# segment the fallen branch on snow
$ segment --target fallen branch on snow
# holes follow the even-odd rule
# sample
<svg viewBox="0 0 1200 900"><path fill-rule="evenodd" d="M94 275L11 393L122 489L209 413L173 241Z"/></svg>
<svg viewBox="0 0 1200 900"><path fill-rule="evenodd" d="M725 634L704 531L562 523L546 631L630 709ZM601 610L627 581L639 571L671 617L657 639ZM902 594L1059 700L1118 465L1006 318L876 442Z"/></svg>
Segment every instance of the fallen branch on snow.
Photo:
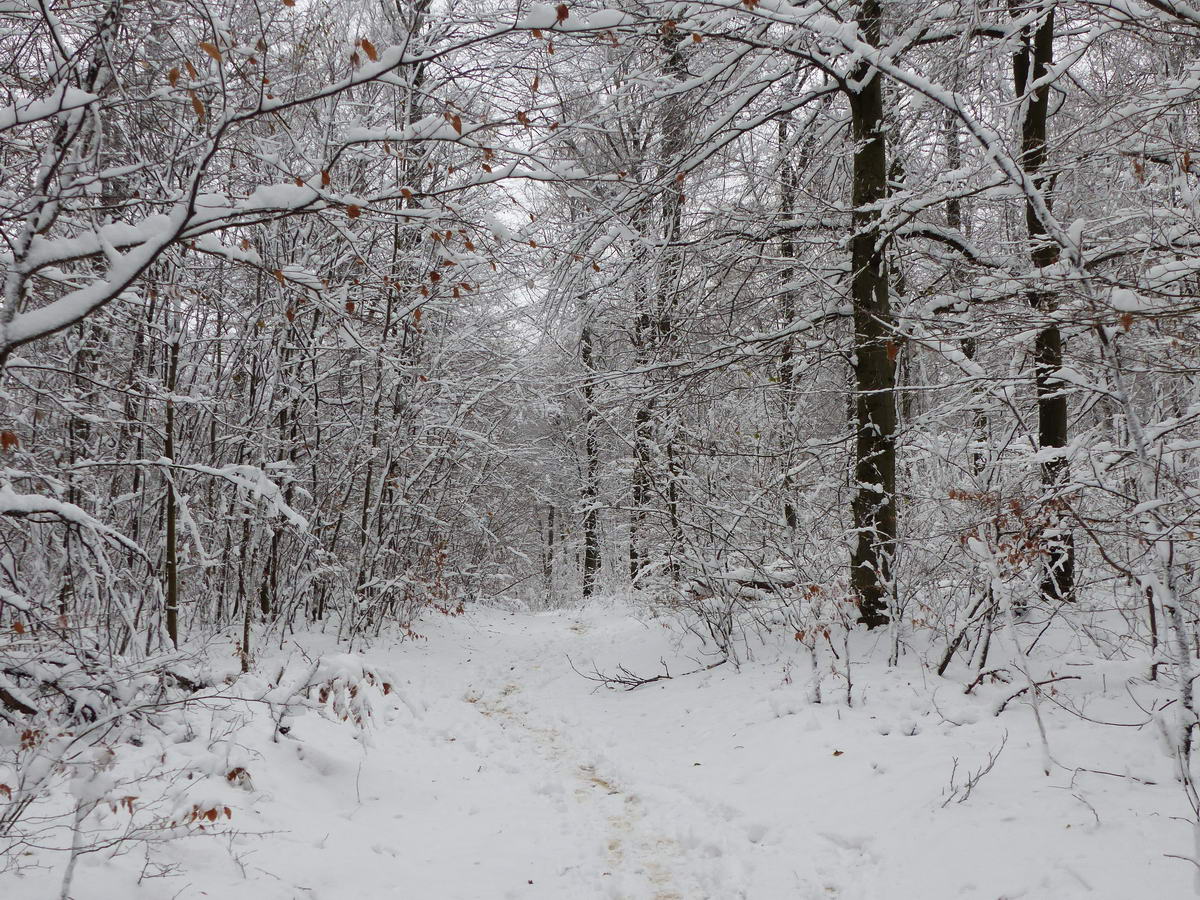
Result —
<svg viewBox="0 0 1200 900"><path fill-rule="evenodd" d="M1020 696L1029 690L1029 684L1011 695L999 704L994 714L998 716L1003 712L1008 703ZM1080 680L1080 676L1060 676L1033 683L1034 687L1040 689L1042 686L1056 682L1067 680Z"/></svg>
<svg viewBox="0 0 1200 900"><path fill-rule="evenodd" d="M723 659L708 665L682 673L677 676L671 674L665 660L659 658L664 673L648 677L640 676L623 665L618 665L615 674L604 674L593 664L592 673L580 672L568 655L568 662L574 672L589 681L614 689L618 686L629 692L644 685L660 681L697 674L714 669L728 661Z"/></svg>

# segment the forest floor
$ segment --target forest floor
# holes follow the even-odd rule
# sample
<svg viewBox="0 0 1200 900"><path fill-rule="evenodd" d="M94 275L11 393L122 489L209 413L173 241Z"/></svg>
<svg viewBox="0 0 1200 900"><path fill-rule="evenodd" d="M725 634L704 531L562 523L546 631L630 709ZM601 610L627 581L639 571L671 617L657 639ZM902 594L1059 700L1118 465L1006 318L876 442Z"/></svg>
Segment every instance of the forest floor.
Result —
<svg viewBox="0 0 1200 900"><path fill-rule="evenodd" d="M310 714L297 719L289 735L275 739L269 716L254 718L238 734L254 789L242 791L229 825L208 835L82 856L69 895L77 900L220 897L224 900L470 900L627 898L631 900L880 900L1185 897L1191 893L1192 864L1165 855L1189 853L1188 809L1152 723L1140 728L1094 724L1053 703L1042 703L1053 764L1048 777L1032 709L1019 697L998 717L993 710L1022 683L982 685L968 697L962 679L937 678L911 654L892 672L873 662L852 666L854 706L847 706L844 676L825 672L822 703L812 703L811 658L794 640L762 643L751 659L623 691L596 685L573 671L614 670L619 663L644 675L687 672L709 664L696 637L616 602L585 609L534 613L479 609L418 625L426 639L374 645L363 656L393 673L397 690L376 700L380 715L368 733ZM1083 702L1090 718L1140 722L1119 670L1089 671L1077 682L1064 682L1064 706ZM62 870L35 867L0 877L0 895L17 900L56 896ZM962 787L1004 743L999 756L962 803Z"/></svg>

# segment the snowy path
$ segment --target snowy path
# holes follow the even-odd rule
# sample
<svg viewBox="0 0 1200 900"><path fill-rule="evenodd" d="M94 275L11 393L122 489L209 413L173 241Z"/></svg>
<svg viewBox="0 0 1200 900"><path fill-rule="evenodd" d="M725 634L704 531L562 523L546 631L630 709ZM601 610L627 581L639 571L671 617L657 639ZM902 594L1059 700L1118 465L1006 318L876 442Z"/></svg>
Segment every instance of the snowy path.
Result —
<svg viewBox="0 0 1200 900"><path fill-rule="evenodd" d="M526 859L532 876L506 892L490 879L428 896L628 898L632 900L771 898L871 900L884 896L978 898L1136 896L1134 860L1148 866L1160 883L1184 885L1186 876L1138 836L1146 852L1124 853L1123 877L1108 879L1090 876L1108 848L1130 840L1151 818L1125 823L1114 813L1106 835L1098 830L1088 804L1104 806L1107 795L1091 796L1092 784L1043 784L1034 777L1040 755L1025 715L963 728L934 722L926 686L883 675L873 680L894 686L855 711L833 701L811 706L787 659L749 665L740 673L724 668L627 692L598 690L569 669L568 656L581 668L625 663L641 673L655 673L663 656L675 672L698 667L693 652L675 646L663 624L600 611L538 615L482 615L450 626L398 662L416 692L441 679L447 692L427 716L473 756L477 770L503 779L513 824L531 829L527 839L513 838L509 820L494 822L490 839L473 852L482 870L502 868L495 849L513 839L509 859ZM968 806L940 807L954 755L971 765L984 759L1006 728L1013 731L1004 765ZM1040 814L1013 785L1045 805Z"/></svg>
<svg viewBox="0 0 1200 900"><path fill-rule="evenodd" d="M619 661L642 673L695 669L699 658L694 645L680 646L661 621L642 621L619 608L599 607L583 612L512 615L486 609L420 626L430 639L370 649L365 656L395 673L399 692L365 752L351 728L310 715L297 720L292 739L272 743L268 723L255 721L244 736L254 788L233 818L246 832L174 842L161 852L179 868L162 872L132 855L82 859L73 900L222 898L237 900L880 900L1058 900L1188 896L1190 872L1162 854L1188 850L1178 790L1147 755L1148 737L1132 729L1091 729L1077 718L1047 714L1056 754L1077 766L1154 776L1157 786L1074 771L1043 777L1032 719L1023 707L993 719L984 698L963 696L961 683L939 682L920 669L859 673L867 692L848 709L833 675L820 706L806 700L805 663L793 647L765 648L738 673L729 666L628 691L597 690L569 667L612 669ZM1007 730L1008 746L968 803L942 806L954 758L963 770L979 766ZM52 895L30 876L17 900Z"/></svg>
<svg viewBox="0 0 1200 900"><path fill-rule="evenodd" d="M642 798L643 788L610 761L602 758L572 733L592 731L603 723L590 722L587 731L560 719L557 728L538 716L537 700L530 702L525 695L535 695L563 673L544 674L565 662L574 641L541 637L531 646L522 647L519 639L528 635L508 635L508 646L518 653L508 671L508 681L491 700L487 695L470 695L482 715L496 719L520 748L522 757L535 763L552 785L564 785L572 800L561 807L582 839L603 845L605 866L592 890L614 897L643 897L655 900L683 900L690 897L717 896L733 898L744 896L742 889L719 862L724 853L711 834L698 838L695 833L712 820L713 812L694 798L676 793L668 808L670 821L688 823L689 835L681 841L675 826L656 812L656 804ZM483 672L482 682L504 682L503 671ZM583 635L587 631L578 624L567 632ZM519 684L531 685L532 690L523 690Z"/></svg>
<svg viewBox="0 0 1200 900"><path fill-rule="evenodd" d="M704 737L690 733L689 723L730 733L737 729L719 719L729 711L713 708L716 718L694 717L691 706L712 675L678 680L630 693L599 690L569 669L568 655L581 665L619 658L651 671L671 648L661 625L646 626L624 616L487 614L443 624L428 642L406 645L389 662L410 697L426 709L415 722L402 709L396 721L378 734L356 777L363 792L341 815L352 826L308 839L294 819L292 840L321 850L309 860L291 862L292 876L311 868L296 895L324 900L345 897L340 877L314 864L323 859L352 860L351 870L371 869L370 881L359 876L359 898L400 896L450 900L529 898L622 898L626 900L731 900L772 897L871 900L879 896L871 852L860 836L830 830L789 836L748 813ZM672 660L673 671L695 667L688 659Z"/></svg>
<svg viewBox="0 0 1200 900"><path fill-rule="evenodd" d="M522 756L537 763L536 767L555 779L573 787L570 792L573 803L563 804L562 810L571 821L570 825L586 839L600 839L606 852L607 869L601 873L601 878L612 878L615 873L627 873L627 877L617 877L624 885L615 892L628 892L660 900L682 900L694 886L683 886L685 855L677 842L663 836L650 827L640 797L615 786L614 776L585 761L587 755L558 730L530 723L527 716L504 702L489 702L482 699L476 701L482 715L497 718L518 745L528 745ZM516 685L508 684L500 691L503 699L520 690Z"/></svg>
<svg viewBox="0 0 1200 900"><path fill-rule="evenodd" d="M657 672L664 657L674 673L698 667L694 647L679 647L661 621L638 622L617 609L537 615L484 614L441 630L418 654L399 663L417 693L430 676L445 678L451 708L456 696L476 719L431 707L430 718L454 720L484 769L501 769L525 799L514 801L513 816L549 833L520 843L516 850L540 871L533 884L503 891L494 882L432 897L529 897L711 900L849 900L967 898L1133 898L1153 883L1167 896L1184 896L1189 888L1187 868L1162 857L1165 846L1186 847L1187 830L1171 828L1162 811L1180 812L1170 786L1156 793L1112 777L1040 775L1040 751L1027 710L1019 709L1001 721L979 713L988 704L962 697L960 686L933 687L920 675L871 673L873 696L851 711L833 695L820 707L807 703L802 660L769 656L736 672L727 667L626 692L597 690L569 669L568 656L581 668L612 669L619 661L646 675ZM1004 757L968 804L941 807L954 757L965 767L979 765L1007 730L1010 735ZM1066 719L1057 746L1069 756L1079 755L1066 741L1081 743L1082 763L1119 768L1123 732L1080 733L1078 720ZM1115 756L1096 756L1097 735ZM946 722L934 707L958 721L976 722L962 727ZM1132 742L1133 753L1144 755L1145 740Z"/></svg>

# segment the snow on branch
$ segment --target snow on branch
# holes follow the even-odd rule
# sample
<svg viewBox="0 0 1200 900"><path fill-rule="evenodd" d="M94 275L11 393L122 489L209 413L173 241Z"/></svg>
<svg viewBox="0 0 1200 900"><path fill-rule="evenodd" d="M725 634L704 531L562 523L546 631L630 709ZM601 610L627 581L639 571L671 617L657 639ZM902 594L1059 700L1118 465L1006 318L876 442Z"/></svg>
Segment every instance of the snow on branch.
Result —
<svg viewBox="0 0 1200 900"><path fill-rule="evenodd" d="M126 548L141 555L141 551L133 541L107 526L75 504L36 494L17 494L9 482L0 485L0 515L19 518L31 517L56 519L107 537ZM11 599L6 595L3 602L9 603Z"/></svg>
<svg viewBox="0 0 1200 900"><path fill-rule="evenodd" d="M193 463L189 464L177 463L165 458L121 461L84 461L76 464L76 469L117 466L155 467L174 471L193 472L221 479L248 493L253 499L265 501L269 514L282 516L302 531L309 528L308 520L285 501L282 490L263 469L256 466L243 464L232 464L216 467Z"/></svg>

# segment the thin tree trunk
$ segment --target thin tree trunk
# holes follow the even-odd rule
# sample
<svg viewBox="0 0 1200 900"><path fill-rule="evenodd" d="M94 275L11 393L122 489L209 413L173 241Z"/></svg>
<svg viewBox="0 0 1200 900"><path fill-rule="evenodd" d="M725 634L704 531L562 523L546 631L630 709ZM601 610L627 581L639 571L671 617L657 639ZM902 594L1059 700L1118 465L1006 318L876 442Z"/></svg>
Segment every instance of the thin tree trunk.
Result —
<svg viewBox="0 0 1200 900"><path fill-rule="evenodd" d="M795 214L797 172L789 157L790 147L789 116L782 116L778 124L778 138L780 157L780 217L786 221ZM789 286L795 276L796 245L791 228L785 225L780 241L779 253L783 264L781 270L780 317L785 329L794 322L796 304L796 292ZM785 443L790 443L795 436L792 420L793 390L795 373L793 339L790 335L785 340L780 354L779 375L781 410L781 426ZM797 529L798 517L792 494L794 487L790 471L792 460L791 454L786 451L783 455L784 469L782 480L782 510L786 527L790 530Z"/></svg>
<svg viewBox="0 0 1200 900"><path fill-rule="evenodd" d="M177 517L174 473L169 471L166 477L166 539L165 562L166 600L165 608L167 634L173 646L178 646L179 633L178 624L178 608L179 598L177 540ZM171 462L175 461L175 409L173 397L177 381L181 335L177 333L171 339L166 387L167 393L164 456Z"/></svg>
<svg viewBox="0 0 1200 900"><path fill-rule="evenodd" d="M583 525L584 533L584 553L582 573L582 592L584 599L593 595L600 566L600 549L598 531L598 512L596 508L598 489L598 452L596 432L596 415L594 403L594 386L591 379L595 371L593 353L593 337L589 326L584 325L580 338L580 351L586 379L582 390L584 405L584 424L585 474L582 493L584 505Z"/></svg>
<svg viewBox="0 0 1200 900"><path fill-rule="evenodd" d="M1013 55L1014 86L1018 99L1024 96L1031 85L1035 86L1026 102L1021 131L1021 165L1040 189L1047 183L1043 173L1047 157L1047 133L1050 89L1044 79L1053 62L1054 20L1055 7L1051 3L1031 40L1026 32L1022 48ZM1054 292L1033 288L1026 294L1030 308L1047 316L1035 339L1035 373L1038 413L1038 443L1042 450L1066 447L1068 434L1067 403L1059 373L1063 360L1062 336L1059 327L1050 317L1058 303ZM1074 599L1074 539L1061 516L1059 494L1069 475L1067 459L1061 454L1043 460L1040 473L1042 483L1050 500L1050 521L1042 536L1049 557L1041 587L1043 597L1053 601ZM1048 237L1032 201L1027 200L1024 207L1034 279L1040 277L1040 272L1058 261L1060 248Z"/></svg>
<svg viewBox="0 0 1200 900"><path fill-rule="evenodd" d="M649 496L649 474L651 461L652 415L650 400L641 397L634 415L634 446L635 462L632 475L630 520L629 525L629 567L631 583L636 584L646 562L641 543L643 539L642 528ZM639 367L645 364L644 344L639 339L638 362ZM639 322L638 333L645 339L641 320L649 317L641 316Z"/></svg>
<svg viewBox="0 0 1200 900"><path fill-rule="evenodd" d="M545 545L543 561L543 572L547 593L553 593L555 556L555 506L551 503L547 509L547 518L545 534Z"/></svg>
<svg viewBox="0 0 1200 900"><path fill-rule="evenodd" d="M672 174L683 152L687 115L685 107L675 99L667 101L661 128L660 182L670 182L663 188L661 210L661 232L662 246L657 275L655 341L660 350L670 348L673 343L683 266L682 253L678 246L682 234L683 172ZM680 578L679 554L683 543L679 483L682 471L675 445L676 428L673 421L660 420L656 436L666 462L666 494L669 529L668 570L674 582ZM685 38L678 29L670 28L661 37L662 48L667 57L664 66L664 74L676 83L688 77L683 47Z"/></svg>

